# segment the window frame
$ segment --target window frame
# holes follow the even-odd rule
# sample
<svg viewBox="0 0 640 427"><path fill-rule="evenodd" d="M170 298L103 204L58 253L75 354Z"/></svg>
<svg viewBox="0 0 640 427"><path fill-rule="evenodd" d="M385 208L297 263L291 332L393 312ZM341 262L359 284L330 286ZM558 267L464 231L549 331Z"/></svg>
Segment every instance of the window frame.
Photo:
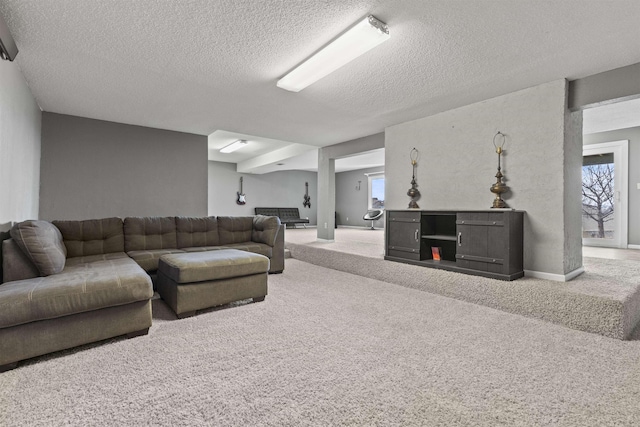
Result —
<svg viewBox="0 0 640 427"><path fill-rule="evenodd" d="M372 186L373 180L380 179L385 180L385 190L384 188L385 196L386 200L386 180L384 171L380 172L370 173L365 174L368 179L368 210L374 209L372 203L372 190L373 190ZM383 205L382 210L385 209ZM379 209L381 208L374 208ZM384 204L384 198L383 201Z"/></svg>

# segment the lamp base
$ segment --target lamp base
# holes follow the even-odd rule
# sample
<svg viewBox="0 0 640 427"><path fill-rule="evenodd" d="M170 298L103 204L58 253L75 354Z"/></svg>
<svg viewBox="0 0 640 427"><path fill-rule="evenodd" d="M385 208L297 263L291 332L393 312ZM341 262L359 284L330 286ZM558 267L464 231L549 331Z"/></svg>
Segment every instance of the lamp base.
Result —
<svg viewBox="0 0 640 427"><path fill-rule="evenodd" d="M499 168L496 176L497 180L496 183L491 186L490 191L496 195L491 208L507 208L508 206L501 197L501 194L505 193L509 191L509 187L505 185L502 181L503 176Z"/></svg>
<svg viewBox="0 0 640 427"><path fill-rule="evenodd" d="M492 205L491 208L507 208L508 206L499 196L495 198Z"/></svg>

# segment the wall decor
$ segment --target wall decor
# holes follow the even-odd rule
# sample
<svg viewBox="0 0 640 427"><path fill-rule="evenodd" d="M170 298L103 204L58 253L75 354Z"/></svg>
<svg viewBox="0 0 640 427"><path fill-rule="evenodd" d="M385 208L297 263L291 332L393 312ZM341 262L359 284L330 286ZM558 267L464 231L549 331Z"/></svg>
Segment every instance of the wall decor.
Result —
<svg viewBox="0 0 640 427"><path fill-rule="evenodd" d="M239 205L244 205L246 202L246 197L244 193L243 192L243 177L240 177L240 190L241 191L237 192L237 198L236 203Z"/></svg>
<svg viewBox="0 0 640 427"><path fill-rule="evenodd" d="M308 193L308 182L305 182L305 192L303 204L303 207L311 208L310 197Z"/></svg>
<svg viewBox="0 0 640 427"><path fill-rule="evenodd" d="M418 157L419 157L419 151L414 147L410 152L410 157L412 168L412 173L411 188L408 190L407 194L411 199L408 206L409 209L419 209L419 205L415 202L420 198L420 193L418 189L415 177Z"/></svg>
<svg viewBox="0 0 640 427"><path fill-rule="evenodd" d="M500 195L509 191L509 187L502 182L504 176L501 171L501 156L504 150L504 147L506 143L506 135L498 131L494 137L493 142L498 158L498 164L496 176L496 182L491 186L490 191L496 195L491 208L504 208L508 207Z"/></svg>

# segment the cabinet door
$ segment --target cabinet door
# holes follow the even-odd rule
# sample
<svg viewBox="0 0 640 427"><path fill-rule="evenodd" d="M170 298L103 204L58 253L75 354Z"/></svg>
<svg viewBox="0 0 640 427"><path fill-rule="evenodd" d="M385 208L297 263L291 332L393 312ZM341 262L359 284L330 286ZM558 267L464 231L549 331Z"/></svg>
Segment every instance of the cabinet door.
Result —
<svg viewBox="0 0 640 427"><path fill-rule="evenodd" d="M457 214L456 226L457 238L456 265L463 268L498 273L505 273L505 252L508 248L508 241L502 212L464 212Z"/></svg>
<svg viewBox="0 0 640 427"><path fill-rule="evenodd" d="M387 256L405 258L415 260L420 260L420 238L421 234L420 227L420 212L391 211L387 213Z"/></svg>

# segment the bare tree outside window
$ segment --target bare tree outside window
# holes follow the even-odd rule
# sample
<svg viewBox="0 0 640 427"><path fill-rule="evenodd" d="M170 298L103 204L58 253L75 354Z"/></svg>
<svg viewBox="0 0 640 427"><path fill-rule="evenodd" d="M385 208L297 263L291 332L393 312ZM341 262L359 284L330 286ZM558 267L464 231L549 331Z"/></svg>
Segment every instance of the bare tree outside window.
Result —
<svg viewBox="0 0 640 427"><path fill-rule="evenodd" d="M594 221L597 226L597 233L591 233L587 230L583 230L583 237L589 237L606 238L610 237L605 229L605 223L614 219L614 166L611 162L604 164L594 164L584 165L582 169L582 206L583 216Z"/></svg>

